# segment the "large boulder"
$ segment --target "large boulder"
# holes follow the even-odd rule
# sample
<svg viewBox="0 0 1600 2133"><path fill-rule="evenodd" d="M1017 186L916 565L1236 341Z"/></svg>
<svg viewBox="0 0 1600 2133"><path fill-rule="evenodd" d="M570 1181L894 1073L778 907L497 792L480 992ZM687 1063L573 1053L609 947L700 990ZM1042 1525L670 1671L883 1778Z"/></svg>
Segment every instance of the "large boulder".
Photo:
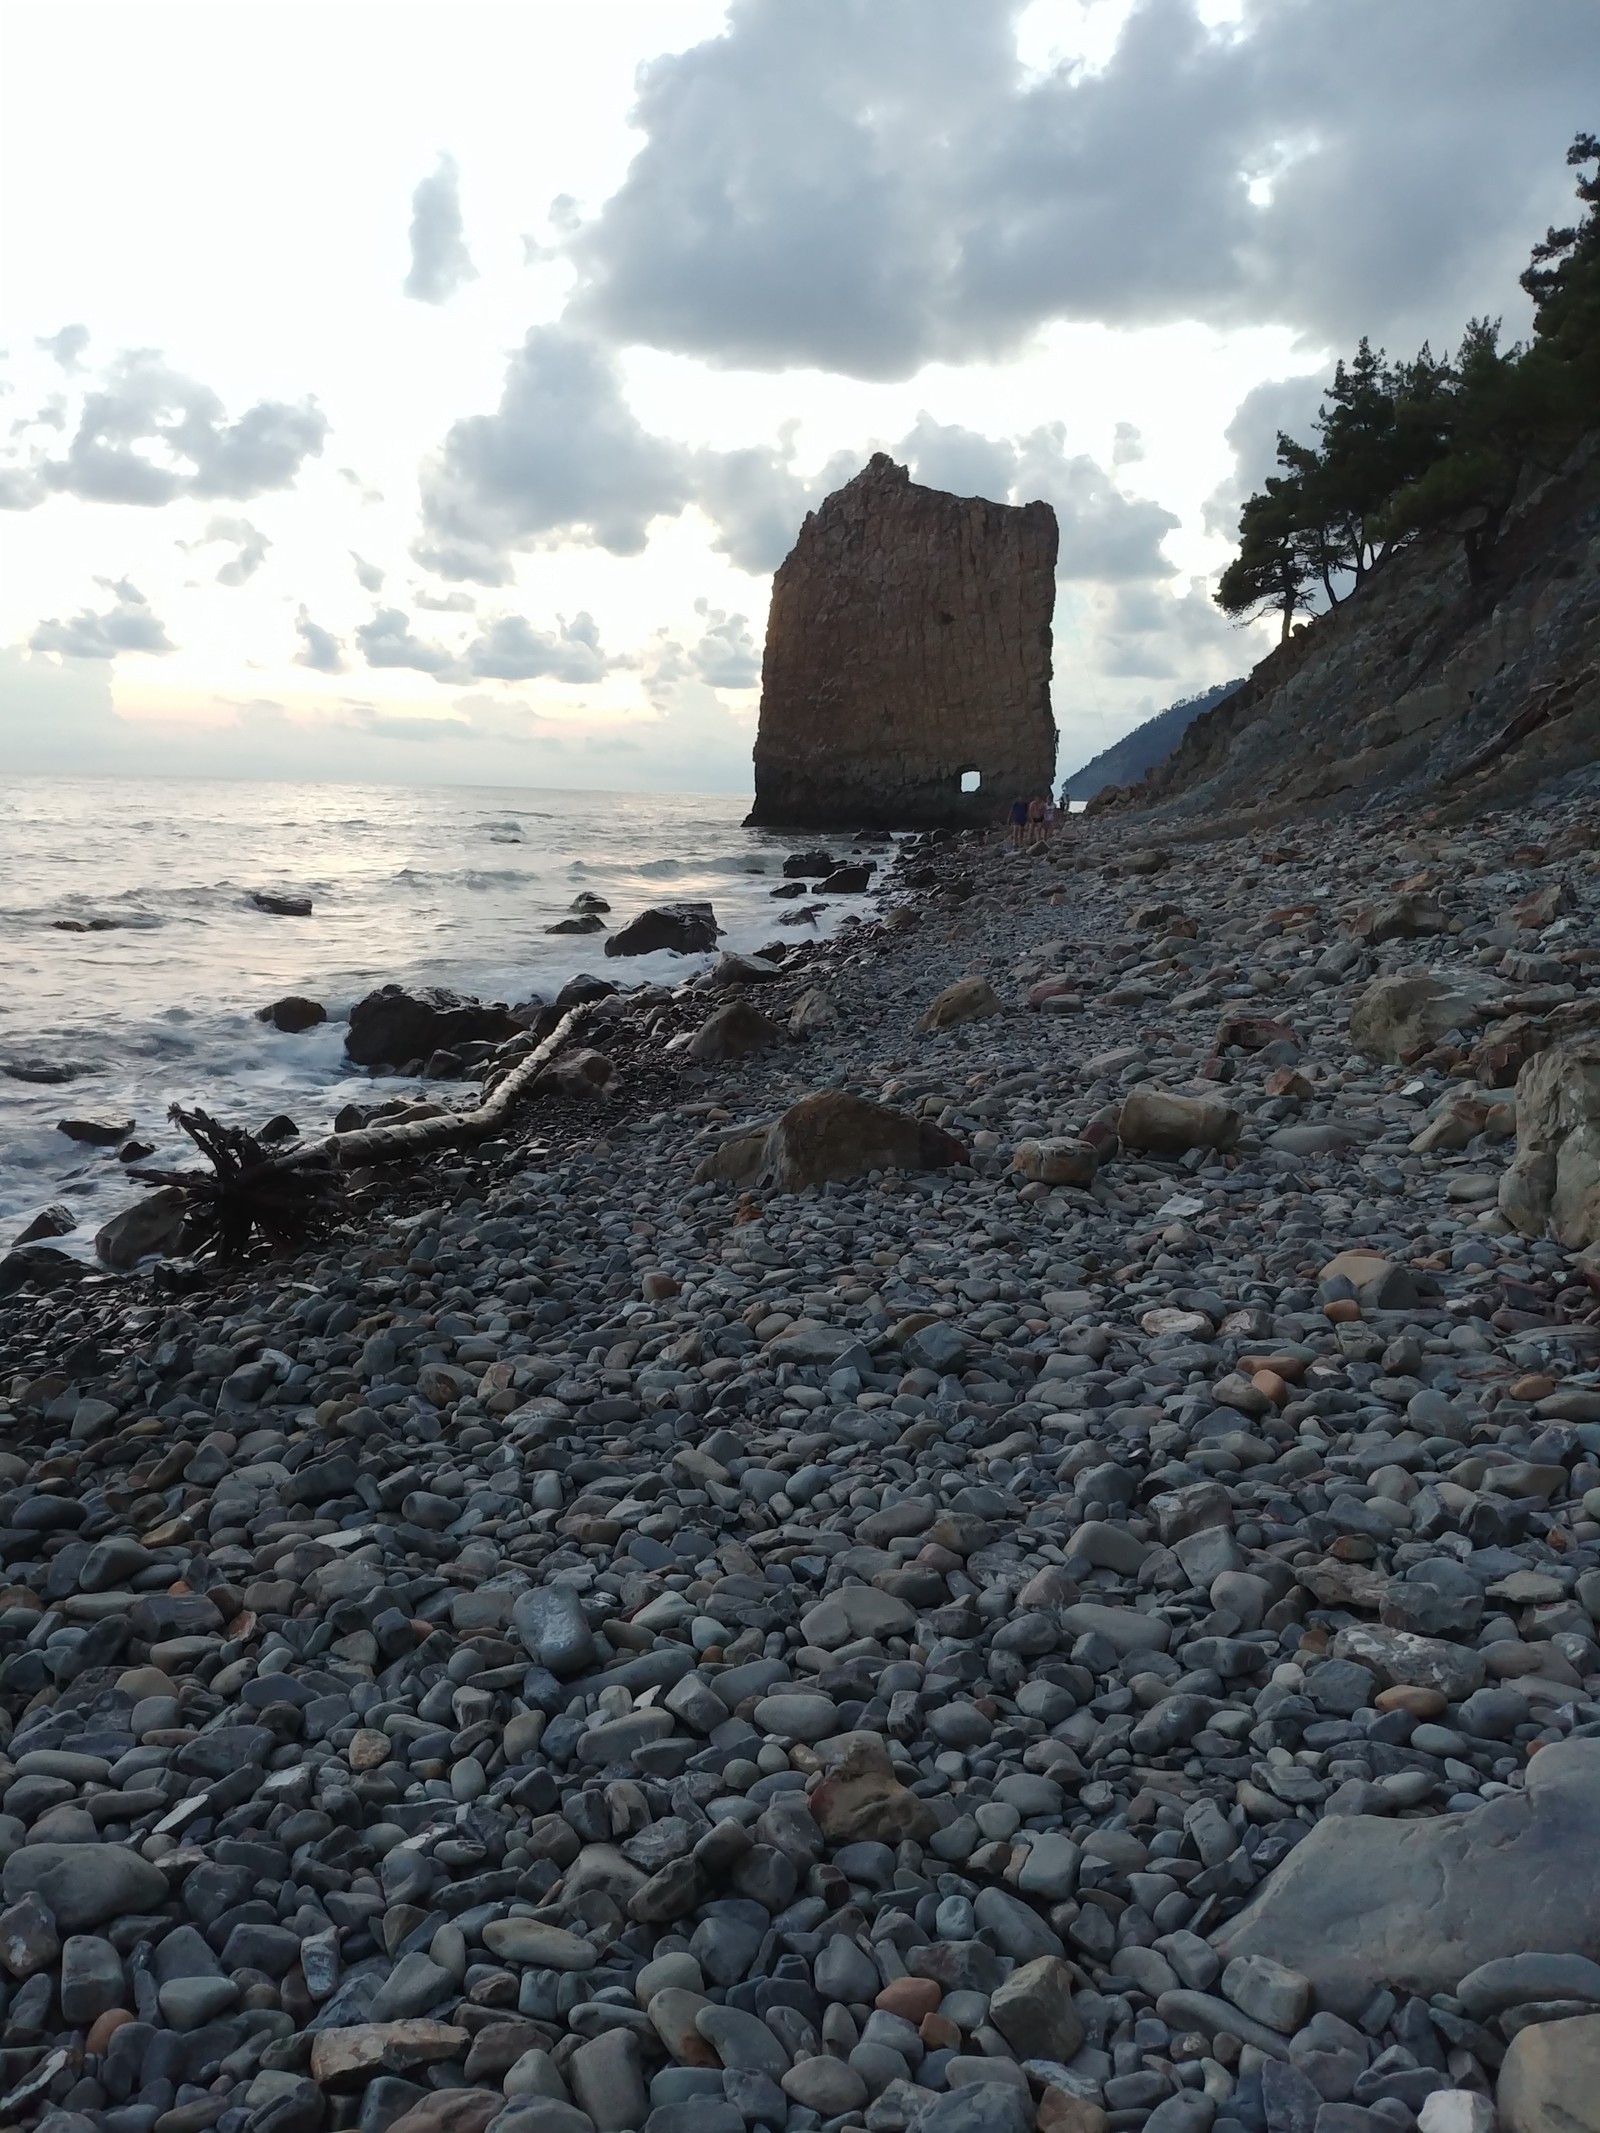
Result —
<svg viewBox="0 0 1600 2133"><path fill-rule="evenodd" d="M179 1247L188 1206L184 1194L175 1187L163 1187L146 1194L142 1199L115 1215L95 1234L94 1251L101 1263L114 1271L131 1271L143 1258L172 1252Z"/></svg>
<svg viewBox="0 0 1600 2133"><path fill-rule="evenodd" d="M968 1019L985 1018L1003 1012L1003 1005L989 981L980 975L969 975L958 980L940 992L925 1011L917 1026L924 1031L936 1031Z"/></svg>
<svg viewBox="0 0 1600 2133"><path fill-rule="evenodd" d="M1424 969L1415 968L1375 978L1363 990L1351 1010L1350 1037L1353 1047L1369 1058L1390 1063L1403 1063L1425 1051L1454 1028L1466 1028L1482 1018L1478 1005Z"/></svg>
<svg viewBox="0 0 1600 2133"><path fill-rule="evenodd" d="M1237 1142L1242 1126L1241 1113L1221 1098L1187 1096L1142 1083L1125 1098L1118 1116L1117 1135L1125 1147L1159 1153L1181 1153L1197 1148L1228 1150Z"/></svg>
<svg viewBox="0 0 1600 2133"><path fill-rule="evenodd" d="M365 996L351 1008L345 1046L349 1059L359 1067L403 1066L441 1051L450 1051L475 1042L499 1043L519 1033L519 1026L508 1008L499 1003L485 1004L438 987L410 991L391 983Z"/></svg>
<svg viewBox="0 0 1600 2133"><path fill-rule="evenodd" d="M926 1120L831 1089L807 1096L785 1111L768 1135L765 1168L778 1191L795 1191L884 1169L930 1170L965 1162L968 1154L961 1143Z"/></svg>
<svg viewBox="0 0 1600 2133"><path fill-rule="evenodd" d="M1600 2015L1582 2015L1567 2019L1529 2024L1515 2034L1500 2071L1496 2100L1503 2133L1593 2133L1600 2124Z"/></svg>
<svg viewBox="0 0 1600 2133"><path fill-rule="evenodd" d="M321 1003L304 996L287 995L257 1010L256 1019L288 1034L298 1034L327 1020L327 1012Z"/></svg>
<svg viewBox="0 0 1600 2133"><path fill-rule="evenodd" d="M1522 1069L1516 1083L1517 1154L1498 1188L1500 1212L1525 1236L1538 1237L1548 1231L1568 1249L1577 1250L1600 1240L1600 1038L1557 1045L1532 1057Z"/></svg>
<svg viewBox="0 0 1600 2133"><path fill-rule="evenodd" d="M682 902L645 908L631 922L606 940L605 952L608 957L637 956L665 950L677 953L695 953L713 950L720 931L711 904L704 902Z"/></svg>
<svg viewBox="0 0 1600 2133"><path fill-rule="evenodd" d="M699 1062L715 1062L737 1059L780 1041L784 1032L748 1000L736 999L714 1013L695 1033L687 1047L687 1056Z"/></svg>
<svg viewBox="0 0 1600 2133"><path fill-rule="evenodd" d="M166 1878L157 1867L129 1847L108 1843L41 1843L22 1846L8 1855L3 1872L3 1895L9 1906L30 1895L38 1897L50 1911L58 1928L69 1933L85 1932L118 1915L154 1912L164 1907L169 1893Z"/></svg>
<svg viewBox="0 0 1600 2133"><path fill-rule="evenodd" d="M1318 2005L1353 2020L1381 1984L1422 1996L1453 1992L1464 1975L1497 1958L1532 1950L1600 1957L1600 1739L1574 1739L1546 1746L1528 1765L1526 1791L1502 1795L1473 1810L1406 1823L1368 1816L1333 1816L1318 1823L1212 1942L1225 1963L1241 1956L1267 1956L1311 1979Z"/></svg>

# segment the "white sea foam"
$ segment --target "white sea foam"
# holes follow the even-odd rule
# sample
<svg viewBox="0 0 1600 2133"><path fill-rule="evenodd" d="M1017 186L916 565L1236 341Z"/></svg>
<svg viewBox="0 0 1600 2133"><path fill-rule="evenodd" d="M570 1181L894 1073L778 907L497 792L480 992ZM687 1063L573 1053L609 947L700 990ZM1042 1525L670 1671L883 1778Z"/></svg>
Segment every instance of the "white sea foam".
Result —
<svg viewBox="0 0 1600 2133"><path fill-rule="evenodd" d="M312 1131L373 1085L342 1064L342 1021L354 999L383 982L443 985L488 999L550 998L567 977L587 968L627 982L681 980L709 960L663 955L607 962L601 936L547 935L580 887L609 901L615 927L651 901L711 900L730 947L747 950L775 937L790 905L770 899L788 850L817 844L741 827L747 801L735 797L266 784L218 781L21 778L0 792L0 1060L76 1061L91 1070L68 1084L43 1086L0 1076L0 1249L48 1201L63 1201L79 1218L66 1248L86 1252L96 1225L135 1195L114 1155L75 1145L55 1130L61 1116L131 1117L162 1163L194 1153L165 1117L173 1100L256 1125L281 1110ZM255 1009L287 993L306 993L329 1008L330 1024L295 1037L257 1022ZM311 895L310 919L267 916L249 900L258 888ZM62 932L56 920L114 919L115 931ZM843 899L819 923L825 933L862 900Z"/></svg>

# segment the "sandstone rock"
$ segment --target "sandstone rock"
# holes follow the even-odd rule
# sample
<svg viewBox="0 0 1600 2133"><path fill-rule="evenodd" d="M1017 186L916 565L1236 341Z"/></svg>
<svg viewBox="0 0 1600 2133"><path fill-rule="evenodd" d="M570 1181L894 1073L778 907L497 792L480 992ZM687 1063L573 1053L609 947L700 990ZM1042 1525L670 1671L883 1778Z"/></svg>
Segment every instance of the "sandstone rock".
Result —
<svg viewBox="0 0 1600 2133"><path fill-rule="evenodd" d="M1477 1005L1424 970L1413 969L1376 978L1362 991L1351 1012L1350 1036L1353 1047L1370 1058L1397 1064L1424 1051L1453 1028L1467 1026L1480 1018Z"/></svg>
<svg viewBox="0 0 1600 2133"><path fill-rule="evenodd" d="M692 1183L726 1182L744 1185L752 1183L759 1177L765 1164L769 1130L763 1128L753 1133L735 1136L722 1142L713 1152L702 1159L693 1173Z"/></svg>
<svg viewBox="0 0 1600 2133"><path fill-rule="evenodd" d="M1231 1149L1239 1137L1242 1121L1240 1114L1222 1099L1182 1096L1149 1084L1140 1084L1125 1098L1118 1116L1117 1133L1125 1147L1161 1153L1181 1153L1193 1148Z"/></svg>
<svg viewBox="0 0 1600 2133"><path fill-rule="evenodd" d="M327 1021L327 1010L318 1002L303 996L289 995L281 998L258 1010L255 1019L269 1024L281 1032L295 1034Z"/></svg>
<svg viewBox="0 0 1600 2133"><path fill-rule="evenodd" d="M752 823L832 824L844 819L884 826L998 821L1016 795L1051 788L1057 736L1049 704L1057 524L1047 503L1016 507L946 494L911 483L906 469L877 453L860 474L810 515L775 578L765 648ZM981 775L979 790L964 796L960 783L969 769Z"/></svg>
<svg viewBox="0 0 1600 2133"><path fill-rule="evenodd" d="M518 1025L506 1007L464 998L442 988L423 988L413 992L393 983L366 995L351 1008L345 1046L347 1055L356 1066L402 1066L441 1051L479 1042L498 1043L518 1033Z"/></svg>
<svg viewBox="0 0 1600 2133"><path fill-rule="evenodd" d="M769 1132L764 1162L777 1190L794 1192L835 1179L847 1179L880 1169L940 1169L967 1160L963 1144L929 1122L839 1091L823 1091L801 1099L787 1110Z"/></svg>
<svg viewBox="0 0 1600 2133"><path fill-rule="evenodd" d="M1528 1766L1526 1792L1499 1797L1474 1810L1404 1823L1363 1815L1329 1817L1318 1823L1212 1942L1226 1962L1240 1955L1266 1955L1310 1978L1318 2004L1352 2020L1381 1983L1425 1996L1452 1991L1463 1977L1493 1959L1536 1948L1555 1953L1596 1954L1595 1918L1600 1899L1600 1741L1578 1739L1547 1746Z"/></svg>
<svg viewBox="0 0 1600 2133"><path fill-rule="evenodd" d="M313 2040L310 2061L310 2076L321 2085L338 2088L359 2087L377 2074L392 2074L454 2058L465 2052L469 2039L467 2030L447 2024L419 2018L385 2023L368 2023L320 2031Z"/></svg>
<svg viewBox="0 0 1600 2133"><path fill-rule="evenodd" d="M1516 1088L1517 1154L1499 1186L1499 1209L1521 1234L1536 1237L1548 1231L1569 1250L1579 1250L1600 1240L1600 1040L1590 1039L1553 1046L1531 1058L1518 1075Z"/></svg>
<svg viewBox="0 0 1600 2133"><path fill-rule="evenodd" d="M713 950L720 931L711 904L704 902L683 902L646 908L604 943L607 957L637 956L665 950L677 953L692 953Z"/></svg>
<svg viewBox="0 0 1600 2133"><path fill-rule="evenodd" d="M961 1021L986 1017L1003 1012L1003 1005L986 978L979 976L969 976L958 980L938 994L921 1017L917 1028L933 1032Z"/></svg>
<svg viewBox="0 0 1600 2133"><path fill-rule="evenodd" d="M747 1000L736 999L713 1014L694 1035L687 1049L687 1055L696 1061L710 1062L741 1058L780 1041L783 1033L778 1026Z"/></svg>
<svg viewBox="0 0 1600 2133"><path fill-rule="evenodd" d="M1053 1138L1039 1141L1030 1140L1019 1143L1013 1153L1013 1169L1031 1181L1085 1187L1093 1183L1098 1170L1099 1160L1095 1147L1089 1141L1073 1138Z"/></svg>
<svg viewBox="0 0 1600 2133"><path fill-rule="evenodd" d="M859 1732L835 1737L824 1776L809 1798L809 1806L827 1842L834 1846L869 1840L894 1845L904 1840L922 1841L935 1827L933 1811L896 1777L882 1738L873 1733Z"/></svg>
<svg viewBox="0 0 1600 2133"><path fill-rule="evenodd" d="M1592 2133L1600 2123L1600 2016L1586 2015L1524 2027L1513 2039L1500 2072L1496 2098L1503 2133Z"/></svg>

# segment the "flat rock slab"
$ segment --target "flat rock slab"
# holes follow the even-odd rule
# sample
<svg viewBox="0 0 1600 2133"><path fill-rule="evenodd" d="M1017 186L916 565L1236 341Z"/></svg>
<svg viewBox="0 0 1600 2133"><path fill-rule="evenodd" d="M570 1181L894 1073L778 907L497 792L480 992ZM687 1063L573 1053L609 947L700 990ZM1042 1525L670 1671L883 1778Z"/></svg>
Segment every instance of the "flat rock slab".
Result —
<svg viewBox="0 0 1600 2133"><path fill-rule="evenodd" d="M1212 1937L1222 1959L1266 1955L1311 1979L1317 2004L1353 2020L1380 1984L1422 1995L1454 1991L1462 1978L1485 1963L1529 1950L1600 1957L1600 1740L1579 1739L1549 1745L1529 1764L1525 1794L1500 1796L1476 1810L1406 1824L1363 1815L1325 1819L1288 1856L1247 1907Z"/></svg>

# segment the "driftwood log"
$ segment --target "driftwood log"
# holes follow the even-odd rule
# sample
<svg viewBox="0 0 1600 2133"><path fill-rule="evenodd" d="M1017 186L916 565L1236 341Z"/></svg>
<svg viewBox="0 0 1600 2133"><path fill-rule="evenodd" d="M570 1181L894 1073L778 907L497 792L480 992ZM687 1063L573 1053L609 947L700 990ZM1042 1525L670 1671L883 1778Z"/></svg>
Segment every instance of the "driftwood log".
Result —
<svg viewBox="0 0 1600 2133"><path fill-rule="evenodd" d="M589 1019L586 1006L569 1010L553 1030L471 1110L325 1135L277 1154L268 1154L247 1130L223 1125L204 1112L174 1105L169 1113L212 1163L210 1173L133 1170L128 1174L141 1184L179 1189L193 1201L193 1228L199 1246L237 1257L257 1231L278 1250L293 1248L336 1203L327 1172L409 1159L488 1138L503 1126L515 1106Z"/></svg>

